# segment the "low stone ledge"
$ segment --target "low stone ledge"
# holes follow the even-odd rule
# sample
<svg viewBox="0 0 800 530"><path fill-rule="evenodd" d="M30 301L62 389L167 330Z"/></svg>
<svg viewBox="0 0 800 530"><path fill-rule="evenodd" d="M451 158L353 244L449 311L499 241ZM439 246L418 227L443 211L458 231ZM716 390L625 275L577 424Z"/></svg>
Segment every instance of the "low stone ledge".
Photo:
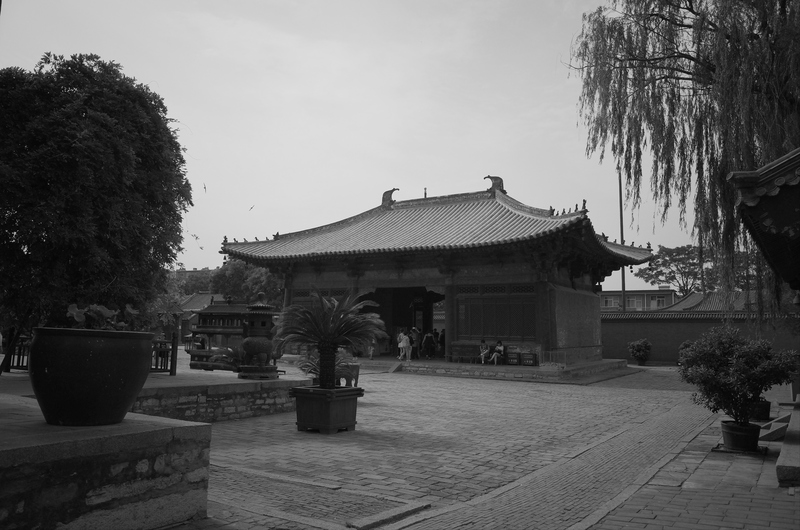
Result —
<svg viewBox="0 0 800 530"><path fill-rule="evenodd" d="M800 401L796 401L793 409L787 429L776 464L776 473L779 485L783 487L800 486Z"/></svg>
<svg viewBox="0 0 800 530"><path fill-rule="evenodd" d="M440 364L427 364L423 361L401 363L401 372L416 374L461 377L469 377L489 379L502 379L518 381L566 381L583 376L592 375L624 368L628 363L624 360L607 359L598 361L569 366L541 366L535 367L516 365L473 364L451 363L444 367Z"/></svg>
<svg viewBox="0 0 800 530"><path fill-rule="evenodd" d="M214 422L294 411L296 406L294 399L289 396L289 390L293 387L307 386L311 384L311 380L270 380L226 382L220 384L148 388L142 389L131 410L138 413L195 422Z"/></svg>
<svg viewBox="0 0 800 530"><path fill-rule="evenodd" d="M0 528L11 530L27 528L54 528L64 525L77 528L154 529L206 516L211 426L129 413L123 422L115 425L87 427L64 427L47 425L34 399L0 394L0 414L4 419L4 428L0 434Z"/></svg>

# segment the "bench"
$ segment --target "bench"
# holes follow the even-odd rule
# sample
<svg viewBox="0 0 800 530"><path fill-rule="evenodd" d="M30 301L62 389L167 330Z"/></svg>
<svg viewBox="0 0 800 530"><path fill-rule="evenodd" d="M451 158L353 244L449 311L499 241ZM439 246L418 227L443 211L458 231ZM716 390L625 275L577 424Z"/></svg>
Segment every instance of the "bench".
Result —
<svg viewBox="0 0 800 530"><path fill-rule="evenodd" d="M471 363L480 362L480 348L479 350L480 342L458 342L454 342L451 346L450 361L453 362L467 362Z"/></svg>
<svg viewBox="0 0 800 530"><path fill-rule="evenodd" d="M347 366L349 373L345 371L340 372L336 374L336 385L341 387L341 380L345 381L345 387L357 387L358 383L360 368L360 364L352 363L348 363Z"/></svg>
<svg viewBox="0 0 800 530"><path fill-rule="evenodd" d="M541 361L541 345L536 343L504 343L505 350L503 355L498 364L529 366L539 366ZM480 341L455 341L451 346L451 352L449 358L450 362L457 362L480 363ZM487 358L487 363L491 355L495 343L489 344L490 350L490 354Z"/></svg>

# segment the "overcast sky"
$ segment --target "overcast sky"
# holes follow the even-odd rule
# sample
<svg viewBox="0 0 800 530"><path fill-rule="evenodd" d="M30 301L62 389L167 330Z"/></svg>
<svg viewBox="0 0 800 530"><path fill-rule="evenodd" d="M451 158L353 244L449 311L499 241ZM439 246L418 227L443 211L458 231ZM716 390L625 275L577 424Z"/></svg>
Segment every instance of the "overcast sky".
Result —
<svg viewBox="0 0 800 530"><path fill-rule="evenodd" d="M617 179L613 160L585 157L586 135L576 110L581 80L569 74L570 45L581 29L582 13L595 9L602 0L403 0L272 0L219 2L187 0L121 2L97 0L3 0L0 16L0 67L18 66L30 71L45 51L61 54L92 53L121 64L125 73L160 93L177 124L195 204L184 218L184 251L178 260L188 269L221 266L219 250L223 237L253 240L327 224L378 206L383 192L396 186L395 200L461 193L487 189L486 174L501 176L509 195L531 207L569 209L585 200L596 232L618 239L620 229ZM637 211L625 210L625 242L673 247L692 242L678 225L676 211L662 227L650 202ZM604 290L620 288L618 272L604 282ZM628 273L627 288L649 287Z"/></svg>

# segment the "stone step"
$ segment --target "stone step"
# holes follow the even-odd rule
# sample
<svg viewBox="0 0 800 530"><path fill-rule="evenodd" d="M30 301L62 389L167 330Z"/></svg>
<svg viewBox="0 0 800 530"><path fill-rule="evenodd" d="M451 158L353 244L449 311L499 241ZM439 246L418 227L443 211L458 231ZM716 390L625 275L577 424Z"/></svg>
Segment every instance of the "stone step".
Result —
<svg viewBox="0 0 800 530"><path fill-rule="evenodd" d="M776 420L762 426L762 430L767 429L767 431L759 436L759 441L773 441L782 440L785 436L788 426L788 421L789 415L786 415L786 422L779 422Z"/></svg>

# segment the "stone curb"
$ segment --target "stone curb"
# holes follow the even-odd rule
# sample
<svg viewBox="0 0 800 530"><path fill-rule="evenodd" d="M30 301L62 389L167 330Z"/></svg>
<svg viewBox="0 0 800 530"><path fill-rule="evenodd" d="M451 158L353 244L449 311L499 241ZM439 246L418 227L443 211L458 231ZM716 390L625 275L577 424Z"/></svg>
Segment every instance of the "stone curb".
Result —
<svg viewBox="0 0 800 530"><path fill-rule="evenodd" d="M375 515L359 518L346 523L348 528L355 528L359 530L366 530L374 528L403 519L414 514L430 507L431 503L424 503L401 501L406 503L405 505L385 511ZM365 493L361 492L362 496Z"/></svg>

